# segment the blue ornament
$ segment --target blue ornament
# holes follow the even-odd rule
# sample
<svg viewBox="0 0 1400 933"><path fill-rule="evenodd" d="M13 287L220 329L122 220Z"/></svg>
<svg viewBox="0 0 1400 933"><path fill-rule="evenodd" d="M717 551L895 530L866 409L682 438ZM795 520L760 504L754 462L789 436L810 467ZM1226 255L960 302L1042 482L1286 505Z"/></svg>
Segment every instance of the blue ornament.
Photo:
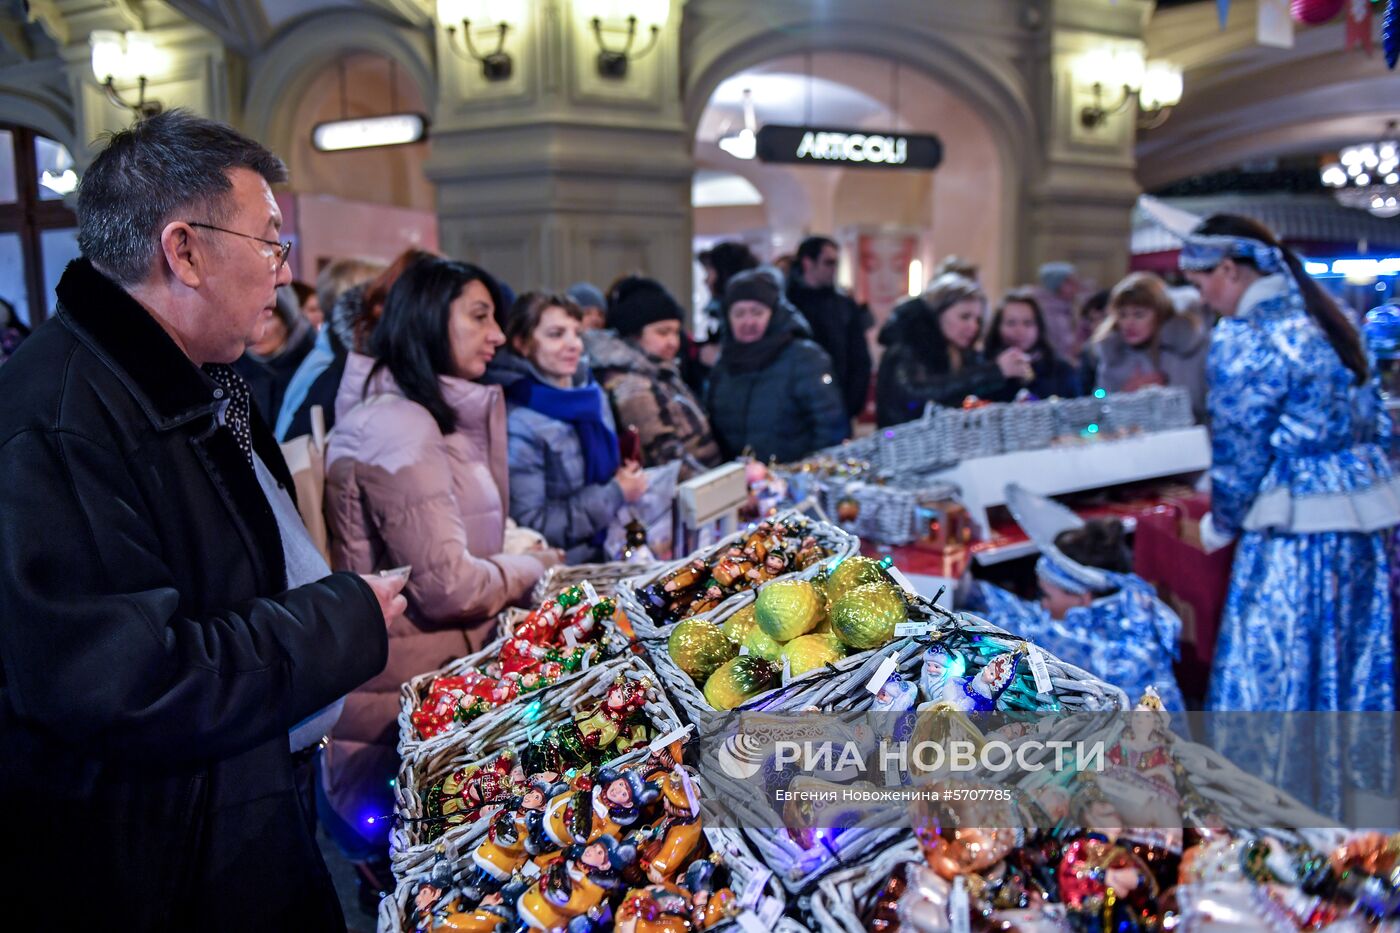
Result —
<svg viewBox="0 0 1400 933"><path fill-rule="evenodd" d="M1384 54L1388 69L1394 70L1400 57L1400 0L1389 0L1386 7L1382 22L1382 36Z"/></svg>
<svg viewBox="0 0 1400 933"><path fill-rule="evenodd" d="M1229 13L1230 0L1217 0L1217 8L1220 27L1222 30L1226 27Z"/></svg>

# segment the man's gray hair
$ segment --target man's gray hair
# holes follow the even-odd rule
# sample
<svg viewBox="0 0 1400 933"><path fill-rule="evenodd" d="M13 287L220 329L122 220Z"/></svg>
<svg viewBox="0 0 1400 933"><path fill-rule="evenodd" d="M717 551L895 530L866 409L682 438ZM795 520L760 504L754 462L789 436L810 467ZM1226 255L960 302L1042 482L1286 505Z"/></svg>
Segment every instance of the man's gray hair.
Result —
<svg viewBox="0 0 1400 933"><path fill-rule="evenodd" d="M83 256L122 286L136 285L150 274L164 227L176 219L221 224L230 212L227 196L233 186L226 173L235 168L251 169L272 184L287 180L285 164L266 148L227 125L177 109L149 118L107 138L106 144L83 176L77 201L78 243Z"/></svg>

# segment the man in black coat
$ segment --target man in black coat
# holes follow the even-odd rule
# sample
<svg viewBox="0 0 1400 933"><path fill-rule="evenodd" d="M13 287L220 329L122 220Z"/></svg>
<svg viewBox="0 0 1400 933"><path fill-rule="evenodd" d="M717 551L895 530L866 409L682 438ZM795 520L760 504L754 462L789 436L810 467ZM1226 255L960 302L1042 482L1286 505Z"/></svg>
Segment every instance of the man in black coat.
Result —
<svg viewBox="0 0 1400 933"><path fill-rule="evenodd" d="M839 249L834 241L826 237L814 236L806 239L799 246L788 282L787 297L811 325L814 340L831 356L834 376L840 388L848 417L855 419L866 406L873 365L865 334L874 323L868 310L837 289L835 284L839 259Z"/></svg>
<svg viewBox="0 0 1400 933"><path fill-rule="evenodd" d="M0 808L6 828L0 859L13 917L48 918L46 925L83 925L56 919L80 910L119 930L344 930L344 920L293 783L292 730L380 671L387 657L386 626L404 611L401 585L342 573L313 577L303 529L288 517L292 482L277 445L249 404L246 385L227 367L255 340L272 312L275 287L291 279L270 184L286 179L280 160L227 126L173 110L114 136L86 173L78 202L80 249L57 288L58 311L0 371L0 674Z"/></svg>

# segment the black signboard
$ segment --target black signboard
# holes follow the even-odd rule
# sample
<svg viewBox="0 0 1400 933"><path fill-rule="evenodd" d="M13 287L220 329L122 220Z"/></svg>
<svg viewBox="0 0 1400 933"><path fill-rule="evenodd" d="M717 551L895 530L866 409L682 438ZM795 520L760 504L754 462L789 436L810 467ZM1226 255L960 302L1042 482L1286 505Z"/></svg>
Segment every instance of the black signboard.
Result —
<svg viewBox="0 0 1400 933"><path fill-rule="evenodd" d="M941 142L936 136L845 128L791 126L766 124L757 133L757 155L760 160L769 163L827 165L865 168L930 170L941 164L943 150Z"/></svg>

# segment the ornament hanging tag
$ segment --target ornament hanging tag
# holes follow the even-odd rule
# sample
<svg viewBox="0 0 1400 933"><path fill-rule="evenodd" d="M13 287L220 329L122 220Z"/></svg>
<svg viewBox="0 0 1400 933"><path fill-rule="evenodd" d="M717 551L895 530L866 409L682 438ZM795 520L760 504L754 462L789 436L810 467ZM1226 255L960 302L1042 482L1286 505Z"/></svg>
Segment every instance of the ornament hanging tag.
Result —
<svg viewBox="0 0 1400 933"><path fill-rule="evenodd" d="M865 686L866 690L872 694L878 694L898 665L898 655L894 652L885 657Z"/></svg>
<svg viewBox="0 0 1400 933"><path fill-rule="evenodd" d="M1042 696L1050 694L1053 690L1053 686L1050 673L1042 651L1035 644L1028 644L1028 660L1034 680L1037 694Z"/></svg>
<svg viewBox="0 0 1400 933"><path fill-rule="evenodd" d="M591 604L597 604L599 601L599 595L591 582L585 579L581 582L580 586L585 596L586 601Z"/></svg>
<svg viewBox="0 0 1400 933"><path fill-rule="evenodd" d="M753 874L745 886L740 901L740 906L748 910L757 906L773 873L765 867L760 866L756 868Z"/></svg>
<svg viewBox="0 0 1400 933"><path fill-rule="evenodd" d="M965 879L962 875L958 875L954 880L949 899L949 918L951 933L971 933L969 897Z"/></svg>

